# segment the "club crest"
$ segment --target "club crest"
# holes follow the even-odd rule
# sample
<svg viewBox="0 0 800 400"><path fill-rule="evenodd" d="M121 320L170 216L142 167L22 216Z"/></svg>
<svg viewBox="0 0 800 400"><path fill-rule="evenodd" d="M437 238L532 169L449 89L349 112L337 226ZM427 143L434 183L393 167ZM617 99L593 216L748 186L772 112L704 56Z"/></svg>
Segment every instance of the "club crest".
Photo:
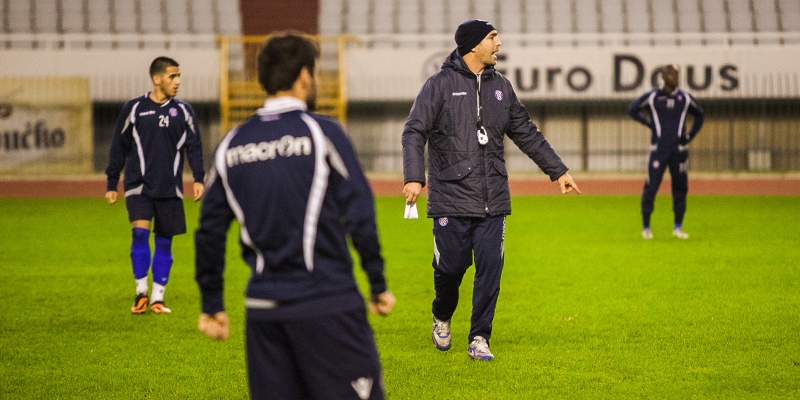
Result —
<svg viewBox="0 0 800 400"><path fill-rule="evenodd" d="M658 169L660 165L660 164L658 160L654 160L656 161L653 161L652 165L654 166L652 167Z"/></svg>
<svg viewBox="0 0 800 400"><path fill-rule="evenodd" d="M440 217L438 221L440 226L446 226L448 223L448 218L446 217L442 217L441 219Z"/></svg>
<svg viewBox="0 0 800 400"><path fill-rule="evenodd" d="M500 90L496 90L494 93L497 100L500 101L503 99L503 94Z"/></svg>
<svg viewBox="0 0 800 400"><path fill-rule="evenodd" d="M169 115L173 117L177 117L178 113L177 109L173 107L172 106L169 110Z"/></svg>

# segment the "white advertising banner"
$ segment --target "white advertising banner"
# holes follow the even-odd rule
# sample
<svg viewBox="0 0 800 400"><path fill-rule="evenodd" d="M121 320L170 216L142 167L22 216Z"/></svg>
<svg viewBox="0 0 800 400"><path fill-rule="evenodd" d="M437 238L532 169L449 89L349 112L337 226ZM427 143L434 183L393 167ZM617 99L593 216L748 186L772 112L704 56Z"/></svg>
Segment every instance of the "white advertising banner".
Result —
<svg viewBox="0 0 800 400"><path fill-rule="evenodd" d="M503 46L498 56L497 69L511 81L519 98L524 100L545 99L583 100L630 99L658 85L658 69L665 64L676 64L681 68L680 86L699 98L800 98L800 46L749 46L711 47L695 46L675 47L593 47L589 48L565 47L552 48ZM425 80L439 69L453 48L350 48L347 55L349 101L406 101L414 99Z"/></svg>
<svg viewBox="0 0 800 400"><path fill-rule="evenodd" d="M19 78L0 78L0 175L58 175L91 173L93 168L92 113L88 78L51 78L21 77Z"/></svg>

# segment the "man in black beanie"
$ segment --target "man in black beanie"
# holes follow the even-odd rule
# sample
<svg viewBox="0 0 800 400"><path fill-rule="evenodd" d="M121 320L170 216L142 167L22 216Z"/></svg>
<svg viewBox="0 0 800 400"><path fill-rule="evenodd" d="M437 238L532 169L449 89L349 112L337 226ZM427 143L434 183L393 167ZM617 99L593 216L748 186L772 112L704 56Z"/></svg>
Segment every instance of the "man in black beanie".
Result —
<svg viewBox="0 0 800 400"><path fill-rule="evenodd" d="M468 337L468 354L472 359L488 361L494 358L489 345L504 259L505 217L511 213L510 194L504 156L504 137L508 137L554 181L558 181L562 193L580 192L564 164L532 121L524 105L518 100L510 82L494 68L501 43L496 29L486 20L469 20L459 26L455 34L456 48L443 63L441 70L428 79L415 100L403 131L404 195L409 206L415 204L423 186L428 185L427 216L433 219L434 245L433 263L435 296L432 307L433 319L432 339L438 350L447 351L451 343L450 321L458 302L460 284L474 257L475 267L471 328ZM428 149L428 170L426 179L424 152L426 144Z"/></svg>

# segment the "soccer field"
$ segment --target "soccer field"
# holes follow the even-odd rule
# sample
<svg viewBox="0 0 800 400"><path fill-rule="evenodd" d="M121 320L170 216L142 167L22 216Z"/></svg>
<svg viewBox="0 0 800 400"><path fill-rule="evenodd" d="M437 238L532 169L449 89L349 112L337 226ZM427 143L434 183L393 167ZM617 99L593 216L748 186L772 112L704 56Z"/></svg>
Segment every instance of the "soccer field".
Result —
<svg viewBox="0 0 800 400"><path fill-rule="evenodd" d="M507 219L506 262L491 343L495 361L473 362L466 354L473 270L465 277L460 304L453 319L453 348L448 352L438 352L430 341L430 304L433 297L431 220L402 220L402 197L379 197L376 202L389 285L399 301L394 312L386 318L370 317L383 362L388 399L671 398L800 398L800 197L689 196L685 229L692 237L687 241L671 238L671 198L659 196L653 218L654 240L641 240L638 196L571 196L513 197L513 215ZM225 342L210 341L196 330L200 296L193 278L193 239L190 233L174 239L174 266L165 298L173 314L133 316L129 311L134 292L129 258L130 234L123 204L108 206L102 198L90 199L0 199L0 227L5 239L0 247L0 281L5 289L0 329L0 398L207 399L247 399L243 338L243 289L249 271L239 258L238 231L229 237L226 302L232 321L231 338ZM187 203L188 230L196 228L199 203Z"/></svg>

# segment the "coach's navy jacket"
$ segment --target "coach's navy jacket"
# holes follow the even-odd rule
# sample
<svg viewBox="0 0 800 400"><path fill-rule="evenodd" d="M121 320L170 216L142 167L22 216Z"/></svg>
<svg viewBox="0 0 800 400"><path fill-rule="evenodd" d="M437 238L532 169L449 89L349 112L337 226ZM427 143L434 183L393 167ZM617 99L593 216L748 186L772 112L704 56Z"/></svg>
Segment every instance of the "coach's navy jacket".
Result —
<svg viewBox="0 0 800 400"><path fill-rule="evenodd" d="M693 97L683 90L676 88L672 93L668 93L659 87L646 93L629 104L628 112L631 117L652 130L651 144L656 146L657 151L674 151L680 146L688 144L702 127L704 120L704 113ZM691 114L695 119L689 132L685 132L685 122L687 113ZM650 115L649 119L642 115L643 110Z"/></svg>
<svg viewBox="0 0 800 400"><path fill-rule="evenodd" d="M162 104L155 103L148 93L140 97L129 100L123 107L117 120L112 141L109 164L106 170L107 178L107 191L116 191L123 166L125 167L124 188L125 196L140 194L155 198L183 198L183 187L182 176L185 151L188 158L195 182L203 182L205 174L202 157L202 147L200 133L194 122L195 115L191 105L173 97Z"/></svg>
<svg viewBox="0 0 800 400"><path fill-rule="evenodd" d="M346 239L349 235L367 274L373 294L383 293L386 289L375 218L374 199L348 138L338 124L329 118L307 112L305 103L290 96L267 100L266 105L242 125L228 134L217 149L202 207L199 227L196 232L196 278L201 290L203 312L212 314L223 310L223 276L226 236L231 222L235 217L241 225L240 237L243 258L253 271L246 291L248 308L268 309L274 314L302 303L316 303L316 312L335 312L364 306L353 275L353 264Z"/></svg>
<svg viewBox="0 0 800 400"><path fill-rule="evenodd" d="M556 180L568 170L531 119L523 104L518 100L510 82L492 67L487 67L479 77L470 72L456 48L444 62L441 69L424 84L413 105L402 134L404 174L404 183L415 182L426 184L425 165L423 153L426 142L428 147L428 197L427 211L428 217L480 217L510 214L511 206L507 172L504 157L504 139L506 135L552 179ZM478 116L478 97L482 108L480 117L488 135L488 144L480 146L477 138Z"/></svg>

